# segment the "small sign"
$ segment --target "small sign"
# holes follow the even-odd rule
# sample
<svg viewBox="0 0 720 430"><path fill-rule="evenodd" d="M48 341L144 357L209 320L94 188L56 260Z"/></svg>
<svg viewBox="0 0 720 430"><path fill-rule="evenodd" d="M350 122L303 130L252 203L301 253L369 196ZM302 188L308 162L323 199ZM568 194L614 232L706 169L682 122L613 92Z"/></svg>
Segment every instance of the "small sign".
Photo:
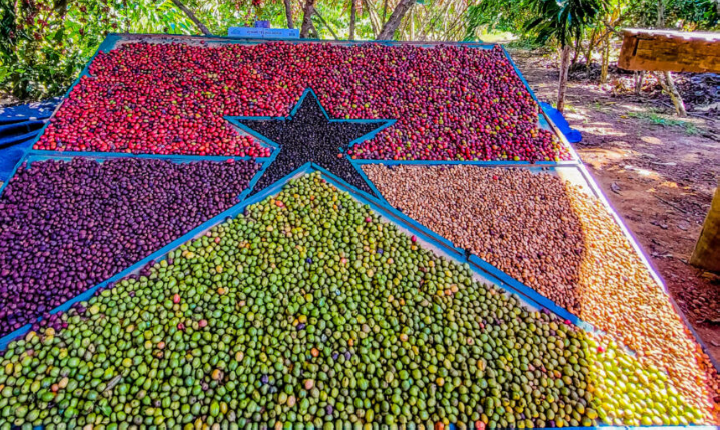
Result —
<svg viewBox="0 0 720 430"><path fill-rule="evenodd" d="M257 28L270 28L270 22L267 20L257 20L256 22L255 20L254 27Z"/></svg>
<svg viewBox="0 0 720 430"><path fill-rule="evenodd" d="M265 28L243 27L230 27L228 30L228 36L244 38L267 39L299 39L299 29L279 29Z"/></svg>

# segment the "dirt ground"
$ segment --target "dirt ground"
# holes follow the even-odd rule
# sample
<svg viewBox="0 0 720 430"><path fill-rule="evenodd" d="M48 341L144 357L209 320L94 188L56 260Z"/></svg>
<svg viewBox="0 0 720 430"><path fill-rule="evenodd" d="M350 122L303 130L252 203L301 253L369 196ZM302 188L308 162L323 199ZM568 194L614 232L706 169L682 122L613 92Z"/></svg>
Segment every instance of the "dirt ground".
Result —
<svg viewBox="0 0 720 430"><path fill-rule="evenodd" d="M625 77L611 75L608 85L601 86L589 81L570 81L567 92L565 117L572 127L583 132L583 141L574 146L613 205L637 239L664 280L669 290L716 360L720 362L720 276L693 268L688 263L720 176L720 115L704 115L701 107L690 106L691 115L681 120L674 116L669 97L627 94L617 95L617 89ZM550 58L529 51L513 50L511 55L540 100L555 104L559 70Z"/></svg>

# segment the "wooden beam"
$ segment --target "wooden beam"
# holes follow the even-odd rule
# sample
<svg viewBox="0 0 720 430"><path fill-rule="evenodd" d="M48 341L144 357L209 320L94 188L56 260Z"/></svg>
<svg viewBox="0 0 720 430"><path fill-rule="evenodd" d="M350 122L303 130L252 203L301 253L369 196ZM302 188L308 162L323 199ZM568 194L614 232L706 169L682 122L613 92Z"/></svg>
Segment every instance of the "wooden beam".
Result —
<svg viewBox="0 0 720 430"><path fill-rule="evenodd" d="M629 70L651 71L698 72L720 72L720 34L714 33L702 33L667 31L630 29L624 31L624 39L618 62L618 67Z"/></svg>

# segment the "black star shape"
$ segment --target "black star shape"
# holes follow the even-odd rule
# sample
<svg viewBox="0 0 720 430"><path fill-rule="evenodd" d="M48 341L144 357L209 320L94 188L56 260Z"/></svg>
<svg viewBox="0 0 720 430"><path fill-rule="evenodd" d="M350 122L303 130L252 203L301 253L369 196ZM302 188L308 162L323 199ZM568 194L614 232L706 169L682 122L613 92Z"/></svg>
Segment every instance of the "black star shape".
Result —
<svg viewBox="0 0 720 430"><path fill-rule="evenodd" d="M226 117L226 119L260 140L276 148L272 153L274 158L258 180L250 194L254 194L269 186L310 161L316 164L355 187L370 194L376 195L356 166L345 153L352 145L368 139L381 130L393 124L395 120L339 119L330 119L312 89L307 89L288 117L271 118L267 117Z"/></svg>

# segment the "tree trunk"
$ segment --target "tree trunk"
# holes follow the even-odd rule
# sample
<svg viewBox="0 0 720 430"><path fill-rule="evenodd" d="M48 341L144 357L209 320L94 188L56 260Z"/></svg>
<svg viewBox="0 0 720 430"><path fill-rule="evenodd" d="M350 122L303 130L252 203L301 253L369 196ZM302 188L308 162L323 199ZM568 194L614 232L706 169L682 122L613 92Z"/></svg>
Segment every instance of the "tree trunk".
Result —
<svg viewBox="0 0 720 430"><path fill-rule="evenodd" d="M703 228L689 263L703 269L715 272L720 272L720 179L710 209L704 222Z"/></svg>
<svg viewBox="0 0 720 430"><path fill-rule="evenodd" d="M415 0L400 0L400 2L395 9L387 22L386 22L377 38L379 40L392 40L396 31L399 27L404 17L414 4Z"/></svg>
<svg viewBox="0 0 720 430"><path fill-rule="evenodd" d="M307 0L303 9L303 19L300 34L300 38L308 38L308 35L312 26L312 22L311 18L314 11L314 6L315 0Z"/></svg>
<svg viewBox="0 0 720 430"><path fill-rule="evenodd" d="M314 39L320 39L319 33L317 29L314 24L314 23L311 22L309 32L309 38Z"/></svg>
<svg viewBox="0 0 720 430"><path fill-rule="evenodd" d="M200 22L193 12L186 7L180 0L172 0L173 4L184 13L188 16L189 19L196 25L203 35L211 35L210 30L201 22Z"/></svg>
<svg viewBox="0 0 720 430"><path fill-rule="evenodd" d="M635 94L639 95L641 93L645 75L646 71L638 71L640 72L636 72L635 77L635 89L634 87Z"/></svg>
<svg viewBox="0 0 720 430"><path fill-rule="evenodd" d="M371 26L373 30L373 34L377 37L380 32L381 26L379 22L379 18L373 6L371 5L370 0L362 0L368 12L370 19Z"/></svg>
<svg viewBox="0 0 720 430"><path fill-rule="evenodd" d="M586 66L587 79L590 79L591 70L592 54L595 41L595 37L597 32L597 24L594 28L588 41L588 48L585 54Z"/></svg>
<svg viewBox="0 0 720 430"><path fill-rule="evenodd" d="M609 33L605 40L603 55L602 61L600 81L601 84L606 84L608 76L609 60L610 51L611 37Z"/></svg>
<svg viewBox="0 0 720 430"><path fill-rule="evenodd" d="M684 102L674 83L671 72L667 71L656 74L657 78L664 90L670 97L675 107L677 115L680 117L684 117L688 115L687 114Z"/></svg>
<svg viewBox="0 0 720 430"><path fill-rule="evenodd" d="M581 38L577 38L575 44L572 61L571 60L571 65L574 70L575 65L576 65L580 50L581 44Z"/></svg>
<svg viewBox="0 0 720 430"><path fill-rule="evenodd" d="M285 13L287 22L287 26L290 30L294 28L293 23L291 5L290 0L284 0Z"/></svg>
<svg viewBox="0 0 720 430"><path fill-rule="evenodd" d="M355 0L350 0L350 15L349 34L349 38L350 40L354 40L355 29L356 13L356 7Z"/></svg>
<svg viewBox="0 0 720 430"><path fill-rule="evenodd" d="M384 0L383 9L383 15L382 19L383 25L387 22L387 0Z"/></svg>
<svg viewBox="0 0 720 430"><path fill-rule="evenodd" d="M658 0L658 5L656 27L661 28L665 26L665 1L667 0Z"/></svg>
<svg viewBox="0 0 720 430"><path fill-rule="evenodd" d="M567 79L569 66L570 56L570 45L565 45L562 49L561 59L560 74L559 82L558 87L557 106L557 110L562 113L564 111L565 101L565 96L567 84Z"/></svg>
<svg viewBox="0 0 720 430"><path fill-rule="evenodd" d="M414 14L414 9L411 9L409 17L410 22L409 33L409 41L413 41L415 37L415 33L414 29L415 29L414 21L414 17L415 13Z"/></svg>

